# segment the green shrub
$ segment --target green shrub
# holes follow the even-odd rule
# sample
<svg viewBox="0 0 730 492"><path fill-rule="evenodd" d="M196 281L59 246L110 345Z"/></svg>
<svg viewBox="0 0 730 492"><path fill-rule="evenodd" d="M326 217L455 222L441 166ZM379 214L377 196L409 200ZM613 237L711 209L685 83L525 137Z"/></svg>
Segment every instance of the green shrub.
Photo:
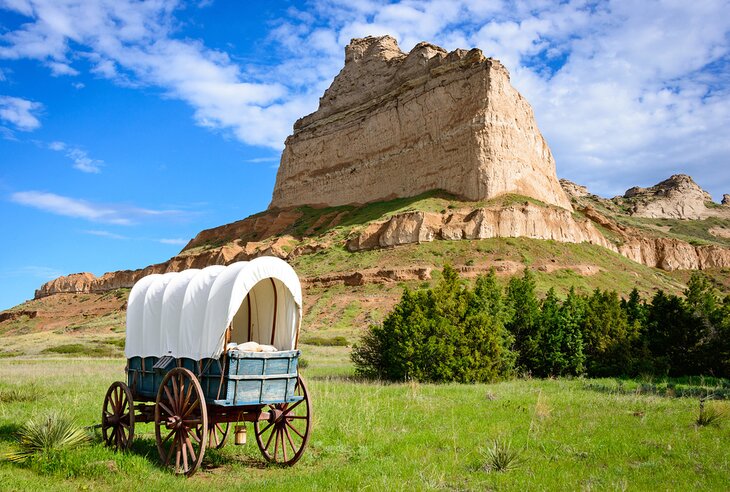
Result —
<svg viewBox="0 0 730 492"><path fill-rule="evenodd" d="M351 356L358 375L395 381L412 380L427 382L484 382L506 378L513 374L515 355L511 348L512 338L504 325L506 313L501 292L494 273L478 278L474 290L465 287L453 268L446 266L438 283L433 289L405 290L401 300L381 325L372 325L353 349Z"/></svg>

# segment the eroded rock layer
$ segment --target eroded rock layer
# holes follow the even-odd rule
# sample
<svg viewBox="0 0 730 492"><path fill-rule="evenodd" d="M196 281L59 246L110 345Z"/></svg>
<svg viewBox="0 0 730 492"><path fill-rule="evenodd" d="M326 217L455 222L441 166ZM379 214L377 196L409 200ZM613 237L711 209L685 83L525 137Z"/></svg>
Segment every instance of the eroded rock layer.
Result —
<svg viewBox="0 0 730 492"><path fill-rule="evenodd" d="M331 206L371 202L397 197L414 196L429 190L441 189L468 200L482 200L508 193L516 193L569 209L570 202L559 185L551 152L538 129L529 103L511 86L507 70L496 60L484 57L479 49L448 51L427 43L419 43L408 55L402 52L391 36L355 39L345 49L345 66L322 97L318 111L297 121L282 156L270 208L284 208L306 204Z"/></svg>

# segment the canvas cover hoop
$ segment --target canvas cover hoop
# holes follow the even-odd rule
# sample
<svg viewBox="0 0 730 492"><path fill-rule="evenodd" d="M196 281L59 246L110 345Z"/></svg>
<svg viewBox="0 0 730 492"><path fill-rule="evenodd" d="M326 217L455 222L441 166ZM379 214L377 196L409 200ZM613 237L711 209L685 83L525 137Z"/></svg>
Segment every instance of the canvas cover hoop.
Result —
<svg viewBox="0 0 730 492"><path fill-rule="evenodd" d="M295 271L283 260L273 257L261 257L247 262L239 262L226 266L216 265L200 269L149 275L141 279L133 286L128 299L125 354L127 358L157 356L187 357L196 360L219 357L225 348L227 332L231 342L241 343L252 340L260 343L273 345L279 350L294 350L297 345L301 321L302 301L301 286Z"/></svg>

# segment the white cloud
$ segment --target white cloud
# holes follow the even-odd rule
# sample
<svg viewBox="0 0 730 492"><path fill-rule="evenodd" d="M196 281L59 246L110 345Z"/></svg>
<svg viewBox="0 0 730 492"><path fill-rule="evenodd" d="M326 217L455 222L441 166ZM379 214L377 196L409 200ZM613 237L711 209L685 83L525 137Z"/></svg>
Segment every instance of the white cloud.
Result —
<svg viewBox="0 0 730 492"><path fill-rule="evenodd" d="M0 35L0 58L15 59L30 58L42 61L56 74L73 74L78 71L71 65L75 56L86 57L94 66L93 71L103 77L112 79L123 85L151 85L163 88L168 96L183 100L193 107L196 122L202 126L230 131L241 141L250 144L281 148L295 118L299 116L302 106L296 94L291 94L283 82L265 81L246 73L223 52L209 49L197 40L173 38L178 25L171 13L180 6L176 0L159 0L151 2L93 0L80 3L76 0L29 0L25 2L4 3L3 7L30 17L30 21L13 30Z"/></svg>
<svg viewBox="0 0 730 492"><path fill-rule="evenodd" d="M73 161L73 168L74 168L83 172L97 174L101 172L101 167L105 163L101 160L90 158L86 151L79 148L70 146L64 142L60 141L54 141L48 144L48 149L60 152L64 152L67 157Z"/></svg>
<svg viewBox="0 0 730 492"><path fill-rule="evenodd" d="M27 131L31 131L40 127L40 122L35 114L43 108L40 103L16 97L6 96L0 96L0 120L9 123L19 130Z"/></svg>
<svg viewBox="0 0 730 492"><path fill-rule="evenodd" d="M86 152L77 148L72 148L67 151L66 155L74 161L73 167L78 170L88 173L93 173L97 174L101 172L100 166L103 165L103 161L90 158Z"/></svg>
<svg viewBox="0 0 730 492"><path fill-rule="evenodd" d="M57 215L87 220L93 222L121 225L131 225L145 219L160 217L171 218L180 217L183 212L176 210L158 210L118 205L113 205L96 203L85 200L39 191L24 191L11 194L10 200L18 204L34 208Z"/></svg>

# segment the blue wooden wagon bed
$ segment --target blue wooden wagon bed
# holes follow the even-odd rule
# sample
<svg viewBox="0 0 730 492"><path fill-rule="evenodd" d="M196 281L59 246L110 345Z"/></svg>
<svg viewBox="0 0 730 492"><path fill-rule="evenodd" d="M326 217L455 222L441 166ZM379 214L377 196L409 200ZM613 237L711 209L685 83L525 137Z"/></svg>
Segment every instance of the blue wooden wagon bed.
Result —
<svg viewBox="0 0 730 492"><path fill-rule="evenodd" d="M311 406L306 386L298 370L300 352L297 348L301 317L301 288L296 274L285 261L270 257L262 257L248 262L146 276L137 282L130 293L127 312L126 380L113 383L107 392L102 411L102 434L107 445L119 450L129 449L133 440L135 422L154 422L158 450L163 463L178 473L190 476L198 469L207 448L225 445L231 423L235 425L236 444L245 443L246 422L252 423L256 442L266 460L293 466L300 458L308 442L311 428Z"/></svg>

